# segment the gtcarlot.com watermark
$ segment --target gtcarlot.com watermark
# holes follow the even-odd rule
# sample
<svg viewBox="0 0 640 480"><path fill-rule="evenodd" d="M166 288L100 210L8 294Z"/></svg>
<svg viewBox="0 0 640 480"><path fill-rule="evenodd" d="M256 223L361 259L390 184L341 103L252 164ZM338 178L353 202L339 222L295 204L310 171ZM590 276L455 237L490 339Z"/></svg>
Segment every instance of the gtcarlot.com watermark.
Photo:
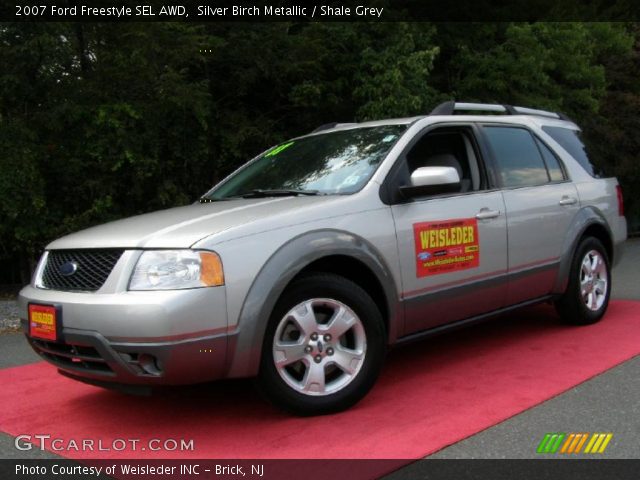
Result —
<svg viewBox="0 0 640 480"><path fill-rule="evenodd" d="M70 439L55 437L48 434L23 434L15 437L14 444L16 449L21 451L36 450L59 452L73 451L82 452L161 451L181 452L183 451L195 451L195 444L193 439L161 439L155 438L144 440L133 438L117 438L108 440L83 438L79 439Z"/></svg>

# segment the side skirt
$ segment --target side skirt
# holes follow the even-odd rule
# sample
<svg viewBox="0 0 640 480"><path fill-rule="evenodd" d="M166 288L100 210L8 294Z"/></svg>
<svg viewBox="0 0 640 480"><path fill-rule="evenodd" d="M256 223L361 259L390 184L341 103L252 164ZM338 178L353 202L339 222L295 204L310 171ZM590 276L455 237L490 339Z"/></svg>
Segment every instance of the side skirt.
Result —
<svg viewBox="0 0 640 480"><path fill-rule="evenodd" d="M404 336L398 339L394 346L398 345L402 345L410 343L435 336L472 325L477 324L490 319L500 314L518 309L524 307L541 303L553 299L554 295L545 295L545 296L519 303L514 305L489 312L479 315L421 331Z"/></svg>

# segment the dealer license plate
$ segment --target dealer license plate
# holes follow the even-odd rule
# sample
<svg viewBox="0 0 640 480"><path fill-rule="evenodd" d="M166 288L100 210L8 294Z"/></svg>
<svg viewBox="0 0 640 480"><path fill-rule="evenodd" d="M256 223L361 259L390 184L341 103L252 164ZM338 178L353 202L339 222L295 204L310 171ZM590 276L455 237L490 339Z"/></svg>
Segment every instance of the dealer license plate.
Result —
<svg viewBox="0 0 640 480"><path fill-rule="evenodd" d="M29 335L32 337L52 341L56 341L58 337L58 312L56 307L48 305L28 304Z"/></svg>

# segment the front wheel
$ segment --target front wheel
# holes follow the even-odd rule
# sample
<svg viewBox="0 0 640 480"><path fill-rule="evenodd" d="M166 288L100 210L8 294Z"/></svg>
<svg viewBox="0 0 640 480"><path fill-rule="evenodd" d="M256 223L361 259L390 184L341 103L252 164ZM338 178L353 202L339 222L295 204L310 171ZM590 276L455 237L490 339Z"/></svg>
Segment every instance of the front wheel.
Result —
<svg viewBox="0 0 640 480"><path fill-rule="evenodd" d="M608 306L611 289L611 276L608 255L602 243L597 238L589 237L581 241L576 251L569 274L570 276L567 289L563 295L555 304L557 310L564 322L576 325L586 325L595 323L602 318Z"/></svg>
<svg viewBox="0 0 640 480"><path fill-rule="evenodd" d="M361 399L373 385L380 371L383 362L386 344L382 317L371 297L358 285L338 275L318 273L306 276L294 282L284 293L278 302L270 319L263 347L261 367L258 380L260 388L274 404L299 415L314 415L331 413L346 409Z"/></svg>

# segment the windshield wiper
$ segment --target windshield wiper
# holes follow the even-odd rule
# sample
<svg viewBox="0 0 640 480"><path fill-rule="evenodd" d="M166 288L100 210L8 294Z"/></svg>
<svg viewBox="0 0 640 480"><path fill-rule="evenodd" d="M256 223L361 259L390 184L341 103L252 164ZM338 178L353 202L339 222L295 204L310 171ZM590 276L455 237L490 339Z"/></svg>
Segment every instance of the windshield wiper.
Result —
<svg viewBox="0 0 640 480"><path fill-rule="evenodd" d="M327 195L326 193L322 193L317 190L280 189L255 189L239 194L221 198L207 197L202 197L199 199L199 203L207 203L232 200L239 198L262 198L273 197L296 196L300 195L307 196Z"/></svg>
<svg viewBox="0 0 640 480"><path fill-rule="evenodd" d="M310 190L288 189L255 189L235 196L237 197L250 198L279 197L280 196L299 196L297 195L311 196L322 195L318 190Z"/></svg>

